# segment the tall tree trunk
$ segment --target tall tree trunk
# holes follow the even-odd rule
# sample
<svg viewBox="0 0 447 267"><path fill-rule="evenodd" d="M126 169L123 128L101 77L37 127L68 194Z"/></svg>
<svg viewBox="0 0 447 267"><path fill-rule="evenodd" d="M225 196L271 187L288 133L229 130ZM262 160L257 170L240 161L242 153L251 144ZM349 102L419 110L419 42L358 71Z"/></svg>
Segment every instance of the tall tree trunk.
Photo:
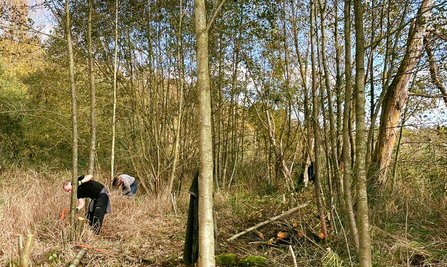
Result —
<svg viewBox="0 0 447 267"><path fill-rule="evenodd" d="M72 95L72 161L72 190L71 195L70 214L71 236L74 237L75 235L75 230L76 210L75 210L77 203L77 182L78 160L78 140L77 121L77 117L76 86L74 76L74 60L71 33L70 11L69 8L69 0L66 0L65 6L66 18L66 22L65 29L67 44L69 63L69 74L70 84Z"/></svg>
<svg viewBox="0 0 447 267"><path fill-rule="evenodd" d="M344 20L345 48L345 78L346 82L345 89L345 100L343 122L343 146L342 150L343 166L344 170L343 171L344 192L345 208L349 223L351 238L356 248L359 248L358 230L357 229L353 208L351 192L351 171L350 148L349 128L351 99L351 87L352 83L351 68L351 0L345 0L345 4L344 11L345 15Z"/></svg>
<svg viewBox="0 0 447 267"><path fill-rule="evenodd" d="M175 139L173 160L172 167L169 184L168 192L172 194L173 184L174 184L175 172L178 159L179 144L180 138L180 131L182 118L183 100L184 81L183 80L183 68L182 45L182 29L183 9L182 0L180 0L179 3L180 10L178 31L177 42L178 46L177 51L178 71L179 87L180 92L179 99L179 106L177 127L176 132Z"/></svg>
<svg viewBox="0 0 447 267"><path fill-rule="evenodd" d="M91 140L89 160L88 169L88 174L93 174L96 149L96 122L95 107L96 103L95 88L94 64L93 60L92 45L92 16L93 8L92 4L93 0L88 0L88 9L89 7L88 16L88 33L87 37L88 49L88 57L89 69L90 81L90 85L91 117Z"/></svg>
<svg viewBox="0 0 447 267"><path fill-rule="evenodd" d="M374 100L375 96L374 79L374 49L375 47L371 45L370 53L370 63L369 67L370 73L370 119L371 123L370 128L374 128L373 122L374 112L374 104L375 104ZM374 14L375 10L374 0L371 0L371 44L374 42L375 34L375 18ZM367 139L366 166L368 166L369 159L371 155L371 151L375 150L374 149L374 131L371 131L372 135L371 140Z"/></svg>
<svg viewBox="0 0 447 267"><path fill-rule="evenodd" d="M303 160L302 164L303 182L306 188L309 180L309 179L307 170L311 163L311 152L313 149L313 137L310 128L309 104L307 82L307 51L304 60L299 50L299 39L297 25L296 26L297 21L295 11L295 1L291 1L292 17L292 26L294 42L295 51L298 59L301 82L302 88L304 95L304 125L307 137L304 140L305 149L303 149Z"/></svg>
<svg viewBox="0 0 447 267"><path fill-rule="evenodd" d="M399 43L399 37L402 32L397 30L393 38L389 33L386 37L385 48L385 54L383 62L382 79L382 91L379 97L378 103L374 105L374 109L373 114L371 117L371 126L368 132L367 144L372 144L367 146L367 152L366 165L368 169L370 166L371 160L373 156L373 151L374 133L376 121L386 93L387 92L391 75L396 58L398 54L396 51ZM387 31L393 31L393 23L391 19L392 7L390 7L392 1L388 1L388 6L385 4L382 8L381 20L380 22L381 28L381 32L383 32L382 26L384 17L383 10L386 9L387 11L386 18L387 16ZM411 0L406 0L402 14L406 14L408 8ZM402 16L399 26L396 28L402 28L405 23L405 16ZM391 48L391 42L394 38L394 44Z"/></svg>
<svg viewBox="0 0 447 267"><path fill-rule="evenodd" d="M117 64L118 36L118 20L119 4L119 0L116 0L115 3L115 35L114 58L114 66L113 89L113 102L112 125L112 137L111 158L111 162L110 183L110 187L112 187L112 184L114 176L114 170L115 150L116 128L116 116L117 94Z"/></svg>
<svg viewBox="0 0 447 267"><path fill-rule="evenodd" d="M197 48L197 82L199 106L199 149L200 167L199 190L199 256L198 263L199 267L215 266L214 247L214 231L213 208L213 170L212 147L211 124L210 91L209 61L208 54L208 33L207 29L205 0L196 0L194 1Z"/></svg>
<svg viewBox="0 0 447 267"><path fill-rule="evenodd" d="M355 0L354 3L356 47L356 68L355 91L354 91L356 107L356 150L355 173L357 193L357 208L359 239L359 260L360 266L365 267L372 266L371 251L371 242L369 229L367 189L366 178L366 168L365 164L366 156L365 119L365 82L365 68L364 64L365 52L364 42L365 43L363 24L363 5L361 0Z"/></svg>
<svg viewBox="0 0 447 267"><path fill-rule="evenodd" d="M342 167L341 165L342 157L341 155L342 151L342 109L342 100L341 93L342 95L342 90L341 86L342 82L340 66L340 49L341 45L339 44L338 33L338 0L335 0L334 6L335 10L334 29L335 59L336 69L336 82L335 86L337 111L336 133L337 149L336 153L337 157L337 163L339 163L339 171ZM344 206L342 202L343 200L344 190L343 179L339 172L339 180L337 181L339 184L339 190L338 194L340 206Z"/></svg>
<svg viewBox="0 0 447 267"><path fill-rule="evenodd" d="M425 35L428 22L431 16L431 10L435 0L424 0L422 3L415 19L412 23L409 32L406 50L403 60L398 69L396 74L385 95L381 115L379 135L372 161L372 171L379 171L378 181L383 187L386 183L388 170L392 152L396 138L396 127L399 121L401 111L405 104L408 92L407 91L409 82L414 68L421 55L424 35Z"/></svg>
<svg viewBox="0 0 447 267"><path fill-rule="evenodd" d="M312 82L312 98L313 106L312 115L314 138L315 168L315 195L321 223L321 232L323 233L325 241L327 238L327 229L324 214L321 192L321 185L319 171L319 151L320 141L319 137L318 100L317 84L316 83L317 79L316 74L315 51L314 53L315 43L314 14L315 14L315 4L314 0L311 3L310 33L311 43L311 60Z"/></svg>
<svg viewBox="0 0 447 267"><path fill-rule="evenodd" d="M326 59L326 39L324 13L325 8L320 0L319 1L320 18L321 28L321 48L322 60L324 72L324 78L328 101L329 121L330 125L330 135L329 137L331 149L330 150L330 161L333 167L333 175L336 181L337 185L339 185L340 180L337 152L335 122L333 107L333 99L332 92L330 84L330 74L328 69L328 65ZM330 197L332 198L332 194Z"/></svg>

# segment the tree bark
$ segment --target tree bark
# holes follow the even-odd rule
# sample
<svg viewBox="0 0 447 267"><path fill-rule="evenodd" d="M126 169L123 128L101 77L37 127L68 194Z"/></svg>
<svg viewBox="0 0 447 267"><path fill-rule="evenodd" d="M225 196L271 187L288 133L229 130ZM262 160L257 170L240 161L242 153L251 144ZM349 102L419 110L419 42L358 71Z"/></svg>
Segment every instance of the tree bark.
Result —
<svg viewBox="0 0 447 267"><path fill-rule="evenodd" d="M321 226L321 232L323 233L325 241L327 238L327 232L326 221L324 215L324 207L322 202L321 189L321 185L319 171L319 152L320 140L319 133L318 96L317 87L316 80L317 82L316 71L315 54L314 50L315 46L315 32L314 25L315 5L315 1L313 0L311 2L310 34L311 42L311 60L312 82L312 100L313 104L312 117L313 124L314 142L314 146L315 160L314 164L315 168L315 192L316 202L318 209L320 218Z"/></svg>
<svg viewBox="0 0 447 267"><path fill-rule="evenodd" d="M345 209L349 223L351 238L356 248L359 248L358 232L356 224L352 201L351 190L351 170L350 147L349 127L351 100L351 86L352 82L351 71L351 0L345 0L345 4L344 11L345 15L344 19L345 49L345 79L346 83L345 88L345 101L343 119L343 146L342 150L343 166L343 174Z"/></svg>
<svg viewBox="0 0 447 267"><path fill-rule="evenodd" d="M75 267L79 266L82 259L85 255L88 249L86 248L82 248L79 252L75 258L69 266L70 267Z"/></svg>
<svg viewBox="0 0 447 267"><path fill-rule="evenodd" d="M293 0L291 4L292 16L292 26L295 50L299 65L299 70L300 72L302 89L304 94L304 125L307 137L304 139L305 149L303 149L303 160L302 164L303 182L305 187L307 187L309 179L308 174L308 168L311 162L311 152L313 149L313 137L310 128L309 101L308 97L307 78L307 52L304 59L304 61L299 50L299 40L298 31L296 23L295 10L295 4Z"/></svg>
<svg viewBox="0 0 447 267"><path fill-rule="evenodd" d="M95 108L96 104L95 87L94 63L93 59L92 46L92 21L93 3L92 5L93 0L88 0L88 9L89 7L88 16L88 32L87 36L88 50L88 58L90 81L90 85L91 117L91 139L89 160L88 169L88 174L93 174L96 149L96 121Z"/></svg>
<svg viewBox="0 0 447 267"><path fill-rule="evenodd" d="M180 0L179 4L180 8L179 21L177 41L178 46L177 49L178 73L180 95L179 96L179 105L177 126L175 138L173 161L172 166L169 184L168 191L171 195L174 192L172 192L175 176L175 172L178 159L178 155L180 138L180 131L182 118L183 102L183 92L184 88L183 73L183 68L182 45L182 31L183 9L182 0Z"/></svg>
<svg viewBox="0 0 447 267"><path fill-rule="evenodd" d="M113 94L113 100L112 123L112 137L111 156L111 160L110 183L110 187L112 187L113 180L114 176L114 172L115 150L116 128L116 116L117 94L117 72L118 40L118 20L119 4L119 0L115 0L115 38L114 55L114 59Z"/></svg>
<svg viewBox="0 0 447 267"><path fill-rule="evenodd" d="M199 191L199 252L198 267L215 266L214 247L214 229L213 206L213 170L212 147L211 124L210 91L209 61L208 54L208 35L206 19L206 8L204 0L195 0L195 18L197 49L197 82L199 106L199 148L200 168Z"/></svg>
<svg viewBox="0 0 447 267"><path fill-rule="evenodd" d="M324 78L328 101L329 123L330 132L329 137L331 149L330 150L330 161L332 166L333 175L337 185L341 184L340 183L340 179L337 152L335 122L333 107L333 97L331 88L330 83L330 74L328 69L328 65L326 59L326 33L324 15L324 8L321 0L319 0L320 19L321 27L321 56L323 65L324 73ZM329 185L329 188L331 188L332 181ZM332 192L330 196L332 203ZM323 106L324 104L323 100L322 102ZM331 209L332 211L332 204Z"/></svg>
<svg viewBox="0 0 447 267"><path fill-rule="evenodd" d="M22 238L21 234L19 237L19 251L20 263L20 267L29 267L33 264L31 264L30 256L33 244L34 236L35 235L29 234L27 237L25 245L25 247L23 247Z"/></svg>
<svg viewBox="0 0 447 267"><path fill-rule="evenodd" d="M76 95L77 97L76 86L74 76L74 61L71 34L70 9L69 11L69 0L66 0L65 6L66 18L66 26L65 30L67 42L68 55L69 59L69 75L72 98L72 146L73 144L72 153L72 190L71 195L70 214L71 236L74 237L75 235L76 211L75 209L77 204L77 182L78 160L78 142L77 119L77 108Z"/></svg>
<svg viewBox="0 0 447 267"><path fill-rule="evenodd" d="M340 49L341 45L339 44L338 33L338 0L335 0L334 7L335 18L334 21L334 29L335 51L336 77L336 82L335 87L336 95L337 115L336 130L337 152L337 161L338 165L340 171L342 167L341 165L342 159L342 123L342 90L341 86L342 82L340 66ZM343 201L344 191L344 187L342 175L341 176L339 170L339 181L337 181L339 184L339 190L338 195L341 208L344 207Z"/></svg>
<svg viewBox="0 0 447 267"><path fill-rule="evenodd" d="M361 0L354 0L356 48L356 68L355 91L354 91L356 106L356 151L355 172L355 176L357 192L357 208L359 239L359 262L361 267L368 267L372 266L371 249L371 242L369 228L369 222L368 215L369 215L367 194L366 173L366 165L365 167L366 153L365 122L365 68L364 64L365 52L364 42L365 43L363 24L363 5Z"/></svg>
<svg viewBox="0 0 447 267"><path fill-rule="evenodd" d="M383 187L386 183L388 170L392 152L396 139L396 127L399 121L401 111L405 104L408 95L407 88L414 68L421 55L424 35L425 35L428 22L431 16L431 10L435 0L424 0L422 3L415 19L412 23L409 32L406 50L403 60L398 69L395 77L386 92L382 108L379 135L372 161L371 172L372 174L378 171L378 181Z"/></svg>

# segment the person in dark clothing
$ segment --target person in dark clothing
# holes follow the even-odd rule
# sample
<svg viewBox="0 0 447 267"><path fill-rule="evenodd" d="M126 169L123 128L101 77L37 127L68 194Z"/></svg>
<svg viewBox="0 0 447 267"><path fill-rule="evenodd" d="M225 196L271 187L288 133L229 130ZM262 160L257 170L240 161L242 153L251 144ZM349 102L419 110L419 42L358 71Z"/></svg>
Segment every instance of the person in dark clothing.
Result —
<svg viewBox="0 0 447 267"><path fill-rule="evenodd" d="M198 182L199 172L197 172L194 177L192 184L189 191L190 195L190 199L188 216L186 233L184 249L183 258L185 264L192 264L196 262L198 258Z"/></svg>
<svg viewBox="0 0 447 267"><path fill-rule="evenodd" d="M307 169L308 178L308 182L315 183L315 169L314 162L311 162L308 168ZM296 190L298 193L298 191L304 184L304 170L306 165L304 164L302 171L301 170L300 175L296 183Z"/></svg>
<svg viewBox="0 0 447 267"><path fill-rule="evenodd" d="M85 201L84 198L90 198L91 200L89 205L87 218L92 229L96 234L99 234L102 226L105 214L111 212L109 197L109 193L104 185L94 180L92 180L93 176L91 175L83 175L78 178L78 184L77 195L78 201L76 209L79 211L83 209L85 205ZM63 188L65 191L71 193L72 189L72 185L71 181L64 182Z"/></svg>
<svg viewBox="0 0 447 267"><path fill-rule="evenodd" d="M308 174L309 182L315 183L315 167L314 162L311 162L310 166L308 168Z"/></svg>
<svg viewBox="0 0 447 267"><path fill-rule="evenodd" d="M198 259L198 246L199 240L198 235L199 227L198 214L199 192L199 182L198 184L199 176L198 170L195 174L192 184L189 190L190 195L190 199L188 215L186 234L183 255L183 260L185 264L190 265L195 263ZM214 233L215 252L217 252L217 223L214 206L213 207Z"/></svg>

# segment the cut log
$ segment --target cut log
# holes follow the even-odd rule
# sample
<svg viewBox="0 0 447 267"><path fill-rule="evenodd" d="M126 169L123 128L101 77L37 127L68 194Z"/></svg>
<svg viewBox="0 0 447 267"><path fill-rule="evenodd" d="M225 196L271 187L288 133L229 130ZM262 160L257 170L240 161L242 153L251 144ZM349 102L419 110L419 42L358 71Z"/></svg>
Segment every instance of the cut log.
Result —
<svg viewBox="0 0 447 267"><path fill-rule="evenodd" d="M264 239L264 234L261 232L257 230L253 230L253 231L259 238Z"/></svg>
<svg viewBox="0 0 447 267"><path fill-rule="evenodd" d="M79 252L75 258L69 266L70 267L77 267L80 263L82 259L85 255L87 251L87 249L86 248L82 248Z"/></svg>
<svg viewBox="0 0 447 267"><path fill-rule="evenodd" d="M245 230L227 239L227 241L231 241L245 234L255 230L274 221L275 221L284 217L290 215L303 208L309 205L309 203L306 203L291 209L275 217L270 218L267 220L257 224L256 225Z"/></svg>
<svg viewBox="0 0 447 267"><path fill-rule="evenodd" d="M77 228L76 230L78 239L82 234L83 230L85 221L85 218L83 217L77 217L77 223L76 227Z"/></svg>
<svg viewBox="0 0 447 267"><path fill-rule="evenodd" d="M25 245L25 247L23 247L23 245L22 236L19 236L19 240L20 266L23 267L27 267L31 266L31 262L30 257L31 252L33 243L34 235L30 234L27 237Z"/></svg>

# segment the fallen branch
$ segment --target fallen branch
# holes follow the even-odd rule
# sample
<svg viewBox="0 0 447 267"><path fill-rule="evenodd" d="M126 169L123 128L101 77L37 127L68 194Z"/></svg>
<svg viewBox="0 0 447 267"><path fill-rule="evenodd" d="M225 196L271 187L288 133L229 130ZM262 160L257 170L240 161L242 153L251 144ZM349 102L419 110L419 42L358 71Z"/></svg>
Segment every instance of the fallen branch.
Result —
<svg viewBox="0 0 447 267"><path fill-rule="evenodd" d="M79 252L76 257L69 266L70 267L77 267L80 263L80 262L85 255L87 251L87 249L86 248L82 248Z"/></svg>
<svg viewBox="0 0 447 267"><path fill-rule="evenodd" d="M78 245L75 246L79 248L89 249L87 250L92 250L103 253L108 254L112 253L112 251L111 251L100 249L93 247L87 246L82 244L78 244Z"/></svg>
<svg viewBox="0 0 447 267"><path fill-rule="evenodd" d="M300 209L301 209L309 205L309 203L306 203L291 209L287 211L282 214L275 217L270 218L267 220L263 222L259 223L252 227L245 230L244 231L237 234L228 239L227 240L227 241L231 241L245 234L255 230L274 221L275 221L284 217L292 214Z"/></svg>
<svg viewBox="0 0 447 267"><path fill-rule="evenodd" d="M296 257L292 247L293 246L289 245L289 252L290 250L292 257L294 266L293 264L293 266L296 267L298 266L297 263Z"/></svg>

